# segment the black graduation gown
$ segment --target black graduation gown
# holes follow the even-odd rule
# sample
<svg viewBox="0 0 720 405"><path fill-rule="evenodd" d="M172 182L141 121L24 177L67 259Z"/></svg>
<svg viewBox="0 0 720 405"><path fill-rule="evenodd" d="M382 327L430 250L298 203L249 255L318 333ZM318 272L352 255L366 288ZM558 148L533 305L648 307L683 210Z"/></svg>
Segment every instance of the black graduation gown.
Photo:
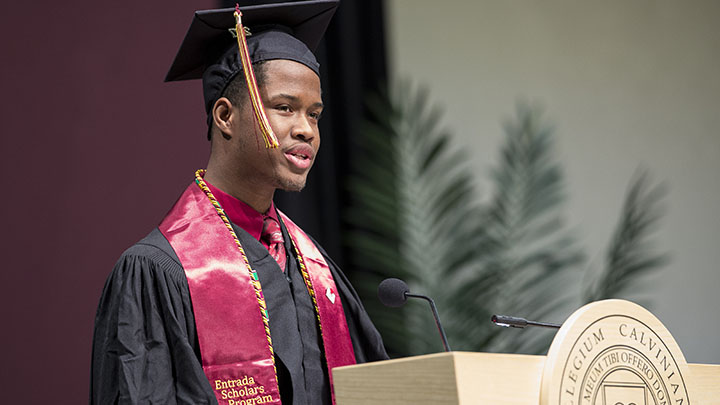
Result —
<svg viewBox="0 0 720 405"><path fill-rule="evenodd" d="M202 369L197 334L187 280L176 254L158 228L122 254L105 285L96 315L92 358L90 404L217 404L213 391ZM318 404L330 402L328 378L314 309L293 254L289 255L287 270L284 274L263 245L239 227L234 227L253 269L258 272L268 307L271 334L275 351L281 398L284 404ZM343 273L316 242L332 272L343 305L357 363L388 359L379 334L371 322L356 293ZM291 253L286 229L282 226L287 249Z"/></svg>

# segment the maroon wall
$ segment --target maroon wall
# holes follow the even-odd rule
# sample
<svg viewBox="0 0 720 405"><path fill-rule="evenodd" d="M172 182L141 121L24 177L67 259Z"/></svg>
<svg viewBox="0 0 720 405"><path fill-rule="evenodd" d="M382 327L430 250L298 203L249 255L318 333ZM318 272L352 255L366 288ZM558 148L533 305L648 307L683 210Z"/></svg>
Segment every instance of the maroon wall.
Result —
<svg viewBox="0 0 720 405"><path fill-rule="evenodd" d="M103 283L120 253L156 225L193 175L193 171L204 164L208 152L199 82L163 83L163 78L185 33L194 9L213 7L212 1L134 2L98 2L68 0L39 5L11 2L4 4L0 17L0 95L2 102L0 117L3 184L2 205L2 269L0 273L2 320L1 344L3 355L1 382L3 403L87 403L93 318Z"/></svg>

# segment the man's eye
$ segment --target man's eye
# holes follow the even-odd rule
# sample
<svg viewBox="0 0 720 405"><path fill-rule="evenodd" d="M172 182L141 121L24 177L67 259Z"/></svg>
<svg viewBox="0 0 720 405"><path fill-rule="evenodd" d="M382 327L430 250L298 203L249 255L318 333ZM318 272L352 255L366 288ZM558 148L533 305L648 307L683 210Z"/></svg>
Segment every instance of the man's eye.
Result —
<svg viewBox="0 0 720 405"><path fill-rule="evenodd" d="M312 118L316 120L320 120L322 114L318 112L312 112L314 113L309 113L309 116Z"/></svg>
<svg viewBox="0 0 720 405"><path fill-rule="evenodd" d="M276 109L283 112L290 112L292 111L290 107L291 106L285 105L279 105L281 106L277 106Z"/></svg>

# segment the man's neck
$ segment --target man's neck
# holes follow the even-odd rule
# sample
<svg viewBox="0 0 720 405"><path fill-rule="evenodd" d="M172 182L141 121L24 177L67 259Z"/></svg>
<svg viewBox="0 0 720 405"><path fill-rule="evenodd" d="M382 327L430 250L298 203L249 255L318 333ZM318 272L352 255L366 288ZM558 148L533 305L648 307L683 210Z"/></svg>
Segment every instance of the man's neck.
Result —
<svg viewBox="0 0 720 405"><path fill-rule="evenodd" d="M209 164L204 179L209 183L226 193L250 206L259 213L266 213L272 204L274 189L268 189L265 187L259 187L243 184L238 181L228 181L229 176L223 175L217 170L213 170L212 165Z"/></svg>

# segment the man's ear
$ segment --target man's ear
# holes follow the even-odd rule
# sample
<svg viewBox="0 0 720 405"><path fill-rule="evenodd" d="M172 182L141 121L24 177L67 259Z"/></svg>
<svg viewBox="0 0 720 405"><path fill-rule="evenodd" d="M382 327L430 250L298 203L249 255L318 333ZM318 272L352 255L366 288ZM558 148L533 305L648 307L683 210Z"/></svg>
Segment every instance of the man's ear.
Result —
<svg viewBox="0 0 720 405"><path fill-rule="evenodd" d="M214 103L212 110L212 115L215 126L217 128L224 138L228 140L232 138L232 130L236 117L233 117L236 113L230 100L225 97L221 97Z"/></svg>

